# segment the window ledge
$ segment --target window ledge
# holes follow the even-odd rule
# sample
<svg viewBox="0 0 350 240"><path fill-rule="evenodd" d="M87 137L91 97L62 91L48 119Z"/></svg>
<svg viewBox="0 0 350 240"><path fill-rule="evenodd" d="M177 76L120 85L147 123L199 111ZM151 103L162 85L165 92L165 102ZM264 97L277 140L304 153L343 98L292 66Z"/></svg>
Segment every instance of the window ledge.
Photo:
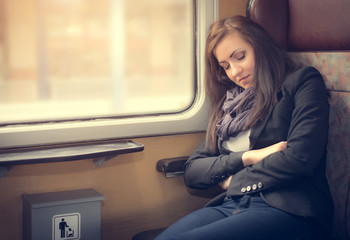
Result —
<svg viewBox="0 0 350 240"><path fill-rule="evenodd" d="M106 161L120 154L130 153L143 151L145 145L129 140L123 141L93 142L70 145L71 144L63 145L43 146L37 147L0 150L0 177L5 176L10 168L9 166L23 164L44 163L79 160L92 158L96 166L100 167Z"/></svg>

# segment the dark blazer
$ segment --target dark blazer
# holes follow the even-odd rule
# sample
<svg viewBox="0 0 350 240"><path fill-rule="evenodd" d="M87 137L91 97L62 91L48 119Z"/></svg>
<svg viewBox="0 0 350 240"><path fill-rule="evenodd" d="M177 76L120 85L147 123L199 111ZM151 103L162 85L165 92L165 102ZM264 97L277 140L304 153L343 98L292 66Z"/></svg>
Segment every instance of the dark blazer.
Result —
<svg viewBox="0 0 350 240"><path fill-rule="evenodd" d="M329 226L332 219L332 204L327 181L325 175L327 135L328 137L329 106L327 93L323 79L320 73L313 67L303 67L287 77L282 86L278 96L278 102L265 118L257 123L251 130L250 139L250 149L258 149L269 146L281 141L287 141L287 148L282 151L273 153L255 165L244 167L242 161L243 152L231 152L223 148L220 141L219 146L219 151L213 155L205 151L204 140L193 153L185 164L185 181L187 186L199 189L212 187L232 174L232 179L227 192L218 197L219 202L226 196L241 196L245 194L257 193L270 205L295 215L313 217L319 221L324 227Z"/></svg>

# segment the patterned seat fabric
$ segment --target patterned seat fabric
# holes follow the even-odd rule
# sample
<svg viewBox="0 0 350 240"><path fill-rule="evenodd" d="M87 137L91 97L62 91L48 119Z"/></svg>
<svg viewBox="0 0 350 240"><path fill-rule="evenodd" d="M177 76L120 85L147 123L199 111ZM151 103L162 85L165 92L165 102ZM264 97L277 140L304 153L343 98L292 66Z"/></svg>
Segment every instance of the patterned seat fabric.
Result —
<svg viewBox="0 0 350 240"><path fill-rule="evenodd" d="M307 64L315 66L322 74L325 80L330 93L330 123L328 145L327 149L328 153L327 158L327 178L329 183L334 205L333 234L333 239L349 239L345 236L350 232L350 226L348 220L350 220L350 212L348 208L349 204L350 176L350 52L317 52L310 52L306 53L299 53L295 54L300 61L304 61Z"/></svg>

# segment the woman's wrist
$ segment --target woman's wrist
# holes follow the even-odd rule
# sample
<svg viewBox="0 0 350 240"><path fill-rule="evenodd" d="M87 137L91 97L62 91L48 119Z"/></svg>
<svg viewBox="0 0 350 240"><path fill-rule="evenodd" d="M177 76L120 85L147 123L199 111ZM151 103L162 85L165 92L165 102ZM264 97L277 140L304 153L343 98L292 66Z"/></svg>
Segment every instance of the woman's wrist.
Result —
<svg viewBox="0 0 350 240"><path fill-rule="evenodd" d="M247 151L243 153L242 158L243 165L246 167L253 164L252 163L252 162L250 158L251 153L252 149L251 151Z"/></svg>

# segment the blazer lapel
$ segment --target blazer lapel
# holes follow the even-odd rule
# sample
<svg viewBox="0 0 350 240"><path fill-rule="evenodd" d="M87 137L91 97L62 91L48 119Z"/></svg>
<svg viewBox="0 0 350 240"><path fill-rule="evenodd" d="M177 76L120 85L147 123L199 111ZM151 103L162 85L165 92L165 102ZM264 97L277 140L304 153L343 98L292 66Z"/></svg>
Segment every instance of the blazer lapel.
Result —
<svg viewBox="0 0 350 240"><path fill-rule="evenodd" d="M252 127L250 137L250 149L253 149L262 131L265 127L270 116L272 112L272 110L270 110L268 114L265 117Z"/></svg>
<svg viewBox="0 0 350 240"><path fill-rule="evenodd" d="M250 149L253 149L262 131L265 127L270 116L274 108L272 108L267 115L254 126L252 127L250 137ZM283 98L283 93L282 89L280 90L279 90L277 94L277 98L278 102Z"/></svg>

